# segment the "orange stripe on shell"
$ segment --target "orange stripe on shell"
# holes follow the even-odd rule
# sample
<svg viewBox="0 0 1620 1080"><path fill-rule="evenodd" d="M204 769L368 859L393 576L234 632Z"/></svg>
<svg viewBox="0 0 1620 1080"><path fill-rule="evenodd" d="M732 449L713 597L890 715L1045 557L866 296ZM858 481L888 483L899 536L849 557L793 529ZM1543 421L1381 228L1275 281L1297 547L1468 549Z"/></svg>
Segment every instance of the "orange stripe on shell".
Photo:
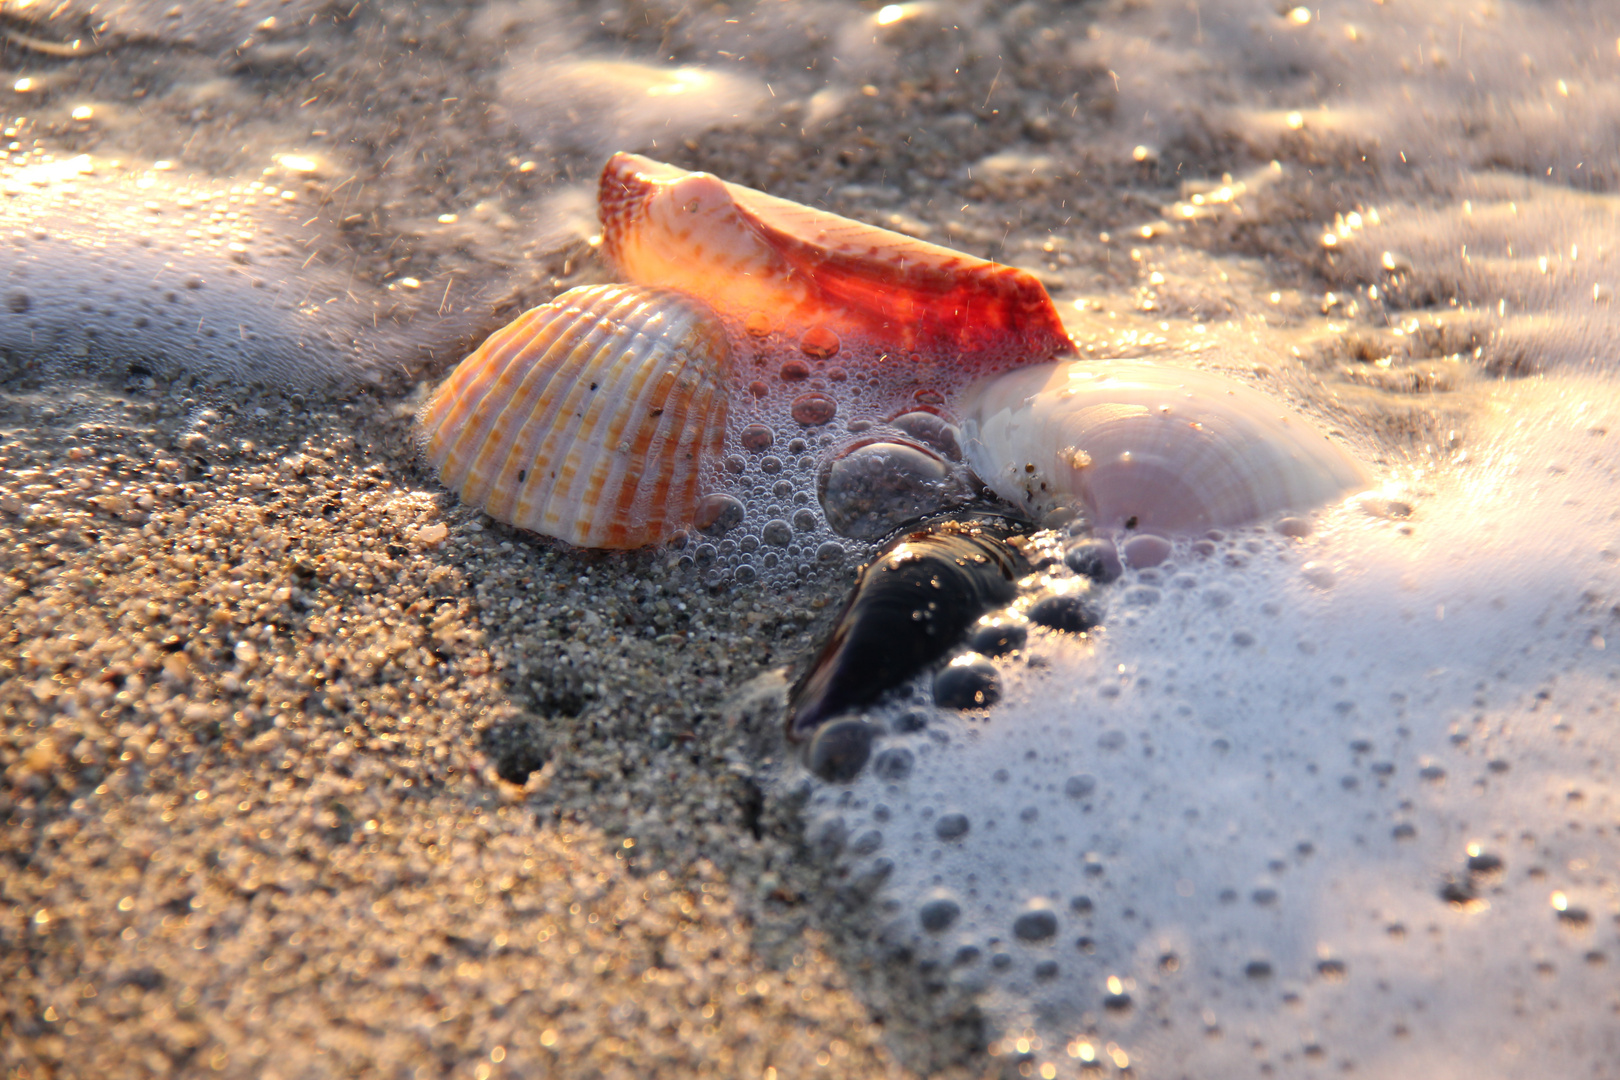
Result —
<svg viewBox="0 0 1620 1080"><path fill-rule="evenodd" d="M713 314L693 299L663 290L613 284L572 290L496 332L443 382L419 417L425 455L447 486L497 519L589 548L632 548L662 541L692 517L703 477L723 444L727 405L724 383L731 363L724 331Z"/></svg>

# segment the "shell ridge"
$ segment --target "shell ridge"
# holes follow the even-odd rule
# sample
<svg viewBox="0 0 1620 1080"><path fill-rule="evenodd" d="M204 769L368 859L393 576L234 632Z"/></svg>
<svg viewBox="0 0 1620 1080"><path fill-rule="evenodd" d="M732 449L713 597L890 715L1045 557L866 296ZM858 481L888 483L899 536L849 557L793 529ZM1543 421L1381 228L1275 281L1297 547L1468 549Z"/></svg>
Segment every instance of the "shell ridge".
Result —
<svg viewBox="0 0 1620 1080"><path fill-rule="evenodd" d="M441 477L446 484L460 487L476 479L481 449L498 420L498 414L482 415L476 406L487 398L515 366L522 363L529 346L521 340L520 332L494 338L461 365L441 392L443 399L456 403L440 421L438 431L450 433L443 446L439 461ZM533 322L519 318L524 330Z"/></svg>
<svg viewBox="0 0 1620 1080"><path fill-rule="evenodd" d="M668 453L658 456L662 467L656 472L643 470L638 473L635 484L628 486L621 504L621 512L627 516L658 489L680 490L676 482L682 467L680 451L695 395L701 392L702 386L684 380L678 372L672 381L662 389L667 390L658 407L658 425L648 441L668 446ZM662 534L668 523L660 512L656 517L656 531ZM648 514L649 525L655 521L654 515Z"/></svg>
<svg viewBox="0 0 1620 1080"><path fill-rule="evenodd" d="M546 438L554 431L557 419L566 405L566 389L590 378L588 357L605 346L606 340L613 336L613 327L597 322L582 330L577 322L560 334L546 354L536 358L534 372L523 388L532 398L527 413L521 416L517 434L511 443L510 459L501 476L515 489L513 516L515 522L524 525L541 520L554 489L552 479L541 464L547 461ZM589 305L581 305L579 312L589 312ZM522 474L520 481L513 473Z"/></svg>
<svg viewBox="0 0 1620 1080"><path fill-rule="evenodd" d="M433 420L436 425L429 443L429 453L452 454L457 441L465 432L467 420L473 413L476 400L510 363L514 354L521 349L519 339L536 309L531 309L512 323L493 334L459 366L438 390L423 417L424 421Z"/></svg>
<svg viewBox="0 0 1620 1080"><path fill-rule="evenodd" d="M677 497L661 501L656 514L648 514L649 523L656 522L659 532L665 535L677 522L669 520L668 509L673 506L692 507L696 505L697 481L705 460L698 451L705 433L724 435L723 385L716 372L696 363L693 352L683 352L686 357L671 388L673 402L666 400L658 436L668 444L668 451L656 458L665 466L659 476L644 475L636 493L636 498L646 505L655 488L668 488ZM714 408L717 401L722 403L720 409Z"/></svg>
<svg viewBox="0 0 1620 1080"><path fill-rule="evenodd" d="M656 428L643 427L640 443L636 448L637 468L634 482L623 485L616 516L627 519L638 506L647 504L651 495L657 490L672 489L683 497L678 503L684 505L684 485L676 483L683 470L682 446L690 432L689 420L696 397L706 389L704 380L687 371L692 363L687 359L679 369L664 374L674 376L656 386L647 406L649 412L656 410L658 421ZM647 514L647 525L652 533L661 537L670 523L661 509L655 514ZM653 446L668 446L669 453L652 456L649 451ZM655 472L644 467L649 460L657 460L663 466Z"/></svg>
<svg viewBox="0 0 1620 1080"><path fill-rule="evenodd" d="M626 530L629 506L645 472L650 448L654 445L655 433L645 420L660 408L660 391L666 391L663 382L668 373L660 363L680 354L662 338L638 327L634 341L641 349L626 347L612 366L613 382L605 384L598 403L601 409L616 405L605 426L601 447L582 483L581 505L599 506L607 492L608 528ZM623 442L631 421L637 421L633 442Z"/></svg>
<svg viewBox="0 0 1620 1080"><path fill-rule="evenodd" d="M461 390L473 379L475 372L468 368L469 356L436 391L418 419L428 433L423 447L430 459L437 459L450 452L451 446L464 425L458 422L454 428L447 427L451 420L463 420L472 410L472 402L461 394ZM487 342L471 356L483 354L489 346Z"/></svg>
<svg viewBox="0 0 1620 1080"><path fill-rule="evenodd" d="M565 391L556 422L551 425L541 451L548 460L559 460L541 519L551 529L564 530L557 535L572 536L581 522L590 521L590 510L599 504L600 480L593 481L612 453L613 423L620 418L625 397L624 382L647 378L648 361L656 358L656 351L649 357L644 338L633 328L620 323L600 323L613 328L595 348ZM612 409L607 429L601 428L601 418L605 409ZM597 438L588 442L582 435L591 431Z"/></svg>
<svg viewBox="0 0 1620 1080"><path fill-rule="evenodd" d="M611 336L611 329L599 322L586 324L578 316L591 310L589 305L561 306L549 325L562 327L550 341L527 357L530 365L523 380L494 418L490 433L482 445L480 461L487 466L499 457L500 467L489 470L485 487L475 495L478 501L489 501L489 510L523 524L522 505L529 481L516 481L516 473L532 471L530 463L547 458L547 441L529 452L530 439L536 434L559 439L564 435L557 425L558 418L567 414L571 392L579 386L588 369L590 357L601 348L603 336Z"/></svg>
<svg viewBox="0 0 1620 1080"><path fill-rule="evenodd" d="M637 155L620 152L613 155L605 165L598 184L598 213L604 226L603 235L605 252L614 263L624 265L620 249L624 240L632 235L633 230L628 227L633 222L635 206L644 203L655 189L659 179L670 179L669 174L679 175L679 170ZM661 171L667 175L661 177L655 175Z"/></svg>
<svg viewBox="0 0 1620 1080"><path fill-rule="evenodd" d="M704 461L703 449L705 437L724 436L723 424L725 385L713 373L701 371L690 360L681 371L681 394L678 410L671 420L674 442L669 458L672 478L682 484L695 483ZM714 422L717 410L721 415L721 423L717 430Z"/></svg>
<svg viewBox="0 0 1620 1080"><path fill-rule="evenodd" d="M514 341L501 374L485 382L467 387L463 392L481 402L490 400L492 393L500 392L507 405L498 410L484 410L477 419L467 424L458 441L462 447L487 447L492 438L510 431L512 420L507 409L526 395L542 392L544 384L537 388L533 381L538 371L550 377L546 364L548 355L560 347L565 353L575 332L574 327L552 316L554 312L546 311L547 318L536 320L533 336L526 341ZM475 460L482 456L480 451L471 455Z"/></svg>
<svg viewBox="0 0 1620 1080"><path fill-rule="evenodd" d="M681 500L676 505L696 506L706 464L718 458L723 448L728 412L725 384L718 380L706 380L694 411L702 418L700 423L687 423L671 460L675 463ZM679 523L665 522L670 525Z"/></svg>
<svg viewBox="0 0 1620 1080"><path fill-rule="evenodd" d="M504 475L509 484L518 468L530 471L513 516L525 527L543 528L564 518L576 501L571 467L576 455L562 451L575 445L586 410L580 406L588 400L600 360L626 332L623 326L602 316L618 303L618 287L594 287L587 303L562 308L562 313L574 317L552 352L538 361L549 372L522 424L523 435Z"/></svg>

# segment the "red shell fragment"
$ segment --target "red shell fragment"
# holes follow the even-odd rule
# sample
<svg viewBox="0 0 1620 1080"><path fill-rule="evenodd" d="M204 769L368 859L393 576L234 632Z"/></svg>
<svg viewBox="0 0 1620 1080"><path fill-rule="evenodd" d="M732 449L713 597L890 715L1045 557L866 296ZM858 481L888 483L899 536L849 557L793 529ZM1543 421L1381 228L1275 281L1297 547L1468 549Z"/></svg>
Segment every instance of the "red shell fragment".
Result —
<svg viewBox="0 0 1620 1080"><path fill-rule="evenodd" d="M784 321L803 327L819 326L838 336L864 336L880 348L923 352L962 363L968 372L981 373L1072 353L1074 349L1044 288L1032 274L723 181L707 173L692 173L636 155L618 153L605 166L598 191L605 254L630 278L641 284L676 288L704 300L724 315L745 320L761 312L780 313Z"/></svg>

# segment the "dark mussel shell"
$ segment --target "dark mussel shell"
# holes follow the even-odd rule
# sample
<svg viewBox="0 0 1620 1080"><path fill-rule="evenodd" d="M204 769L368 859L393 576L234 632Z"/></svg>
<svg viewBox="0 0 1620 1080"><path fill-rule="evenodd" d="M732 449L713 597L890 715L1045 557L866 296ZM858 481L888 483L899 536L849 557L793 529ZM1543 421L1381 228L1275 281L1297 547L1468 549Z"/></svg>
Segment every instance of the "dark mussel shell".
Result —
<svg viewBox="0 0 1620 1080"><path fill-rule="evenodd" d="M979 617L1014 600L1017 594L1016 581L1030 572L1028 562L1005 539L1013 530L996 521L945 522L901 536L864 570L825 644L791 692L786 732L791 740L804 740L827 719L868 704L913 676L954 648Z"/></svg>

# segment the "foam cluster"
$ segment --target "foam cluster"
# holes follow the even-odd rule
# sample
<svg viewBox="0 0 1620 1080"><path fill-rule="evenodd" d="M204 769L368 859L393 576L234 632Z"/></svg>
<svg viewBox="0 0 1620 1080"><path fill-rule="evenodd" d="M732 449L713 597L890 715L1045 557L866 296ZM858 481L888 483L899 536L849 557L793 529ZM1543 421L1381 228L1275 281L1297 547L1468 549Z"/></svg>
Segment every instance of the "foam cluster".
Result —
<svg viewBox="0 0 1620 1080"><path fill-rule="evenodd" d="M1620 1003L1599 959L1613 952L1620 913L1606 859L1615 844L1612 740L1602 715L1583 711L1612 697L1613 666L1583 631L1550 640L1538 627L1550 580L1477 587L1479 561L1524 565L1512 544L1494 544L1465 575L1448 558L1461 523L1418 541L1352 507L1325 516L1322 536L1302 541L1261 529L1164 544L1159 561L1087 590L1105 614L1084 636L1027 617L1035 596L1074 588L1067 567L1053 564L1022 600L1026 641L998 657L967 653L872 710L865 768L814 780L806 812L808 842L893 967L910 973L911 995L986 1018L991 1052L1070 1076L1131 1063L1142 1076L1174 1075L1175 1063L1194 1059L1209 1073L1319 1061L1367 1073L1401 1068L1414 1046L1435 1060L1500 1060L1505 1018L1543 1034L1548 1055L1575 1070L1583 1040L1601 1039ZM985 667L977 699L954 696L948 672ZM1549 699L1544 668L1524 657L1552 648L1565 672ZM1593 547L1578 571L1620 585ZM1553 616L1579 631L1576 596L1563 595ZM1524 514L1495 517L1522 542L1531 523ZM1558 972L1553 983L1532 974L1542 964ZM1458 651L1484 666L1454 664Z"/></svg>
<svg viewBox="0 0 1620 1080"><path fill-rule="evenodd" d="M735 333L736 379L724 451L708 486L736 503L733 512L696 531L684 552L705 572L708 583L801 580L819 567L860 560L897 527L965 501L971 492L956 433L944 401L962 375L814 327Z"/></svg>
<svg viewBox="0 0 1620 1080"><path fill-rule="evenodd" d="M1455 199L1443 206L1386 207L1375 222L1364 221L1335 244L1334 279L1371 293L1389 307L1423 309L1443 303L1460 309L1447 336L1451 351L1471 351L1493 374L1526 375L1553 369L1603 369L1612 342L1620 335L1620 315L1614 302L1620 275L1612 260L1620 244L1620 197L1571 190L1566 186L1504 173L1479 173L1460 179Z"/></svg>
<svg viewBox="0 0 1620 1080"><path fill-rule="evenodd" d="M290 389L337 388L372 383L412 370L455 334L414 279L378 289L344 274L322 234L309 230L299 188L260 181L198 181L157 168L82 156L22 165L0 163L0 197L8 213L0 244L0 353L26 366L86 364L161 379L191 375L214 383L256 383Z"/></svg>
<svg viewBox="0 0 1620 1080"><path fill-rule="evenodd" d="M1620 102L1612 83L1620 16L1607 4L1554 5L1506 0L1476 20L1447 4L1378 4L1346 0L1299 6L1220 0L1201 4L1196 19L1175 3L1141 3L1102 18L1069 50L1077 63L1093 63L1116 73L1114 110L1123 120L1117 137L1159 146L1208 137L1211 127L1236 133L1262 155L1283 157L1302 140L1340 141L1363 148L1371 165L1394 174L1415 169L1436 177L1469 168L1503 168L1583 186L1613 183L1619 143L1614 133Z"/></svg>
<svg viewBox="0 0 1620 1080"><path fill-rule="evenodd" d="M228 4L210 0L116 0L112 4L90 0L59 0L49 4L36 0L0 0L0 14L24 24L47 40L73 38L88 42L107 36L123 39L148 40L203 49L227 49L249 44L252 37L302 25L316 17L323 6L318 0L232 0Z"/></svg>

